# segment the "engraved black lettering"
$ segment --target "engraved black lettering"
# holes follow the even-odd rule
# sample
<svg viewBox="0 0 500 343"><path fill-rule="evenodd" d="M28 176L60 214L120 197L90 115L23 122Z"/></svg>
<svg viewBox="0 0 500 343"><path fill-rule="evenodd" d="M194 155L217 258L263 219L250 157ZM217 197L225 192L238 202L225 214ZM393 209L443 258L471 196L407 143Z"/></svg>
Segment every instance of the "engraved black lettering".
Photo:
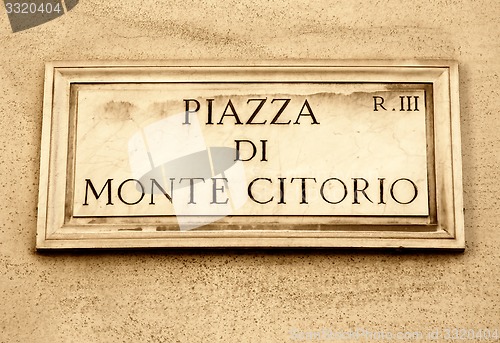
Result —
<svg viewBox="0 0 500 343"><path fill-rule="evenodd" d="M286 178L279 177L278 179L280 184L279 186L280 190L279 196L279 200L278 204L286 204L285 200L284 202L285 185L284 181L285 183Z"/></svg>
<svg viewBox="0 0 500 343"><path fill-rule="evenodd" d="M413 99L414 101L412 105L412 96L406 96L406 110L405 107L405 96L399 96L400 100L400 111L419 111L418 104L419 96L413 96Z"/></svg>
<svg viewBox="0 0 500 343"><path fill-rule="evenodd" d="M249 140L235 140L236 146L236 154L235 161L248 161L254 158L255 157L257 150L257 149L254 143ZM249 143L252 147L252 156L246 159L241 159L240 153L241 143Z"/></svg>
<svg viewBox="0 0 500 343"><path fill-rule="evenodd" d="M303 178L292 178L291 181L292 184L295 179L300 179L301 181L301 191L302 195L300 204L308 204L306 197L306 180L312 180L315 182L316 182L316 178L307 178L301 177Z"/></svg>
<svg viewBox="0 0 500 343"><path fill-rule="evenodd" d="M325 180L321 186L320 189L320 194L324 201L325 201L331 204L337 204L343 201L346 197L348 193L347 187L344 182L337 178L330 178L326 180ZM340 182L342 185L344 190L344 194L341 199L337 201L333 201L329 200L325 197L324 191L325 185L329 182L334 180Z"/></svg>
<svg viewBox="0 0 500 343"><path fill-rule="evenodd" d="M354 200L353 204L360 204L358 200L358 192L360 192L365 196L367 200L373 203L369 198L365 191L368 188L369 184L367 180L363 178L352 178L354 181ZM358 186L358 180L360 180L364 181L365 184L363 189L359 189Z"/></svg>
<svg viewBox="0 0 500 343"><path fill-rule="evenodd" d="M199 180L205 182L205 179L203 178L182 178L179 180L179 184L184 180L188 180L191 182L189 183L190 189L190 201L187 203L190 204L196 204L194 197L194 188L195 180Z"/></svg>
<svg viewBox="0 0 500 343"><path fill-rule="evenodd" d="M90 179L85 179L86 183L85 198L83 205L88 205L88 190L90 186L90 188L96 199L96 200L101 196L107 186L107 190L108 200L106 204L107 205L113 205L111 197L111 181L114 179L108 179L98 194L96 190Z"/></svg>
<svg viewBox="0 0 500 343"><path fill-rule="evenodd" d="M252 192L252 188L254 183L259 180L265 180L270 182L268 183L272 183L272 180L268 178L256 178L249 183L248 188L248 196L255 202L261 204L266 204L270 202L274 199L274 196L272 196L269 200L265 201L260 201L256 199L255 198Z"/></svg>
<svg viewBox="0 0 500 343"><path fill-rule="evenodd" d="M154 205L156 203L154 202L155 186L156 186L168 200L172 203L173 192L174 188L173 183L175 179L176 178L170 178L170 189L171 194L169 195L158 182L154 179L150 179L151 181L151 196L150 205Z"/></svg>
<svg viewBox="0 0 500 343"><path fill-rule="evenodd" d="M139 180L133 179L127 179L121 183L118 189L118 197L122 203L126 204L127 205L133 205L137 204L144 198L145 194L144 186L142 184ZM129 182L134 182L138 185L141 190L140 194L140 198L137 201L133 202L129 202L124 199L122 195L122 189L124 185Z"/></svg>
<svg viewBox="0 0 500 343"><path fill-rule="evenodd" d="M273 103L276 101L284 101L284 103L275 116L272 120L270 124L275 124L286 125L290 124L291 120L290 120L287 122L278 122L278 119L285 109L291 100L292 99L274 99L270 102Z"/></svg>
<svg viewBox="0 0 500 343"><path fill-rule="evenodd" d="M393 200L400 204L409 204L414 201L417 197L418 193L418 191L417 187L414 182L409 179L405 178L400 178L393 182L390 189L390 193ZM401 181L406 181L410 183L413 187L414 191L414 195L413 196L409 201L405 202L403 202L397 199L396 198L394 194L394 189L397 183Z"/></svg>
<svg viewBox="0 0 500 343"><path fill-rule="evenodd" d="M386 204L384 200L384 182L385 178L378 178L379 182L379 192L380 190L379 203L377 204Z"/></svg>
<svg viewBox="0 0 500 343"><path fill-rule="evenodd" d="M212 200L211 204L227 204L229 200L229 198L226 198L226 200L221 202L219 201L217 201L217 191L222 191L220 192L224 193L225 188L224 186L228 181L228 179L226 178L212 178L212 191L213 189L212 196ZM222 180L224 181L224 185L222 185L221 187L217 187L217 180Z"/></svg>
<svg viewBox="0 0 500 343"><path fill-rule="evenodd" d="M263 106L267 99L267 98L263 99L248 99L247 104L251 102L252 101L260 101L260 102L255 110L247 121L246 124L251 124L255 125L260 124L264 124L268 121L267 120L263 120L265 121L263 122L254 123L253 121Z"/></svg>
<svg viewBox="0 0 500 343"><path fill-rule="evenodd" d="M189 114L197 112L200 108L200 104L197 100L193 99L183 99L183 100L185 103L185 122L182 124L186 124L190 125L191 124L189 120ZM194 110L190 109L190 103L193 102L196 104L196 108Z"/></svg>
<svg viewBox="0 0 500 343"><path fill-rule="evenodd" d="M229 99L225 109L222 115L220 120L217 124L222 126L224 117L234 117L235 121L235 125L241 125L243 124L240 120L232 103L230 99ZM227 113L227 112L230 107L231 112L229 113Z"/></svg>
<svg viewBox="0 0 500 343"><path fill-rule="evenodd" d="M213 125L212 119L213 107L213 103L214 99L206 99L207 103L207 125Z"/></svg>
<svg viewBox="0 0 500 343"><path fill-rule="evenodd" d="M300 117L302 116L306 116L311 117L312 121L311 125L312 124L320 124L316 119L312 110L307 100L308 99L306 99L298 115L296 121L292 124L300 124L299 121ZM303 113L304 108L307 108L308 112L309 113Z"/></svg>
<svg viewBox="0 0 500 343"><path fill-rule="evenodd" d="M378 111L378 107L380 107L384 110L388 110L383 106L383 104L385 100L382 96L373 96L374 104L374 111Z"/></svg>

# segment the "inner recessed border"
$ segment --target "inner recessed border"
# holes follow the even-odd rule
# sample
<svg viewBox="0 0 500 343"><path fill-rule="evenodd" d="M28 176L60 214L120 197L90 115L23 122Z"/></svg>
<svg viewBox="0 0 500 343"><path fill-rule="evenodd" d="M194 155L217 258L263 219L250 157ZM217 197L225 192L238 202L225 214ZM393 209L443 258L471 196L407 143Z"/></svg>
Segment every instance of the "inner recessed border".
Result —
<svg viewBox="0 0 500 343"><path fill-rule="evenodd" d="M427 157L427 188L428 197L427 201L429 212L429 216L419 215L334 215L305 215L300 217L314 218L312 222L317 222L320 230L340 230L339 225L347 225L359 222L359 217L366 221L375 221L377 225L373 225L373 230L396 230L378 225L389 225L396 220L410 225L410 231L435 231L436 227L429 225L437 223L436 212L434 162L434 136L433 129L434 123L432 110L432 83L391 83L387 82L380 85L390 86L389 91L420 90L424 91L426 111L425 123L426 129ZM65 223L79 224L81 225L93 223L97 221L102 224L125 225L130 224L141 225L144 221L144 217L149 217L154 224L160 226L166 231L177 231L175 215L150 215L132 216L108 215L96 216L73 216L74 195L76 160L75 156L76 148L78 93L82 86L86 88L93 85L104 86L131 85L131 83L100 83L96 84L80 83L70 83L70 123L68 153L68 163L65 210ZM294 217L294 215L227 215L228 220L223 224L245 225L235 217L259 217L263 226L267 222L273 223L273 218L280 217ZM305 224L288 224L286 228L275 227L273 230L287 229L298 230ZM268 82L251 82L251 84L262 83L271 84L276 83L283 84L284 82L278 81ZM326 82L313 82L319 84L334 84L338 82L324 81ZM195 82L172 82L168 84L191 84ZM197 83L212 84L216 85L223 82L196 82ZM249 85L249 82L230 82L233 84ZM300 84L309 82L294 81L286 83ZM194 230L206 231L205 226ZM168 224L169 218L174 219L172 224ZM336 225L329 225L330 219L334 219L332 223ZM350 84L363 84L359 82ZM155 83L160 86L163 83Z"/></svg>

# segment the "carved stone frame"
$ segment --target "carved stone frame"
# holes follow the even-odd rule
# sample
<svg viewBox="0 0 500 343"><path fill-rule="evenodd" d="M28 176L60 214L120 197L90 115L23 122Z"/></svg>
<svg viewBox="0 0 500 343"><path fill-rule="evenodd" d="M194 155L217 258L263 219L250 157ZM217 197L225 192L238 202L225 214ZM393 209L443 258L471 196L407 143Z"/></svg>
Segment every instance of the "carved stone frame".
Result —
<svg viewBox="0 0 500 343"><path fill-rule="evenodd" d="M458 74L458 63L449 61L322 61L214 62L175 61L155 62L52 62L46 64L40 173L37 238L36 249L99 248L221 247L324 247L353 248L416 248L461 249L465 248L462 184ZM277 81L296 82L353 82L425 84L427 93L433 95L427 97L427 132L430 215L424 218L406 217L321 217L307 225L295 224L293 217L283 218L277 223L271 224L264 219L252 219L252 229L228 218L208 225L201 231L173 231L157 230L162 218L148 217L102 220L97 223L88 219L72 218L71 203L76 131L74 86L83 83L132 83L173 82L255 82Z"/></svg>

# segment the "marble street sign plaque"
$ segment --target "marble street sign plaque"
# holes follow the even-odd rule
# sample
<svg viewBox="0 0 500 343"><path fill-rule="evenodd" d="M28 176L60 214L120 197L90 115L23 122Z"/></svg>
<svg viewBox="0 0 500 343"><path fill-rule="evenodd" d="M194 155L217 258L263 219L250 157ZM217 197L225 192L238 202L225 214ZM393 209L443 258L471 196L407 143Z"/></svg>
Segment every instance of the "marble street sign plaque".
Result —
<svg viewBox="0 0 500 343"><path fill-rule="evenodd" d="M457 67L455 63L329 62L317 62L236 64L177 62L153 63L122 63L60 62L47 64L42 149L37 248L235 247L392 247L460 249L464 247L457 77Z"/></svg>

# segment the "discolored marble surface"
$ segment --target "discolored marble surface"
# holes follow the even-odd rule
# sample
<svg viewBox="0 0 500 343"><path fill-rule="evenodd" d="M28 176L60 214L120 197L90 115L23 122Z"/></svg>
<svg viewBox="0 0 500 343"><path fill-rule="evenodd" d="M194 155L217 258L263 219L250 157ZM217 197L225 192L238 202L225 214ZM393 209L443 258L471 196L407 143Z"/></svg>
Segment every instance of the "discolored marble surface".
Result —
<svg viewBox="0 0 500 343"><path fill-rule="evenodd" d="M73 212L75 216L174 215L212 215L230 208L228 213L238 215L429 215L428 201L426 115L424 90L387 90L388 85L318 84L274 84L250 84L208 85L178 84L153 86L141 85L83 86L75 96L77 123ZM224 148L228 151L228 168L220 166L221 172L213 172L223 162L212 153L204 168L203 158L188 158L207 149ZM105 192L97 198L92 193L91 186L99 193L110 178L110 196ZM218 190L214 198L212 177L221 179L215 186ZM161 195L159 187L172 197L173 202ZM187 178L197 178L195 186L189 187ZM407 111L407 97L411 105L416 111ZM185 117L186 105L192 112ZM228 179L223 189L222 177ZM151 185L152 176L158 184Z"/></svg>

